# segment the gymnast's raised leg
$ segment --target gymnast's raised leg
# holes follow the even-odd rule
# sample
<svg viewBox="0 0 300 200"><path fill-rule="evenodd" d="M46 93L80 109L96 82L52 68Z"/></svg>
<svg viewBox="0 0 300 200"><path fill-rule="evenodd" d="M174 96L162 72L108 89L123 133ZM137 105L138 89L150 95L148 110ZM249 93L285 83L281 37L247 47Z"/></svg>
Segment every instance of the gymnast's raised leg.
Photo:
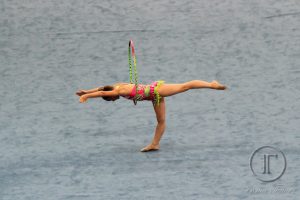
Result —
<svg viewBox="0 0 300 200"><path fill-rule="evenodd" d="M226 88L227 87L221 84L217 81L208 82L200 80L193 80L191 81L179 84L162 84L158 89L158 93L163 97L171 96L176 94L184 92L190 89L195 89L206 88L220 90L225 90Z"/></svg>

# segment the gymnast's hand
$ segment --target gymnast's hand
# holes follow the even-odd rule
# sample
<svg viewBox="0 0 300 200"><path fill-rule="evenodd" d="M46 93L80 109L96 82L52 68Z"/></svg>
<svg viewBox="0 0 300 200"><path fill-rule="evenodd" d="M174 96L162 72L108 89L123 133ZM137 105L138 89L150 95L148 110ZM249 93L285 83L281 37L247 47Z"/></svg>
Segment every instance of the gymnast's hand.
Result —
<svg viewBox="0 0 300 200"><path fill-rule="evenodd" d="M87 95L82 95L79 100L80 103L83 103L87 101L88 97Z"/></svg>
<svg viewBox="0 0 300 200"><path fill-rule="evenodd" d="M85 90L80 90L75 93L79 96L83 96L81 95L87 94L87 91Z"/></svg>

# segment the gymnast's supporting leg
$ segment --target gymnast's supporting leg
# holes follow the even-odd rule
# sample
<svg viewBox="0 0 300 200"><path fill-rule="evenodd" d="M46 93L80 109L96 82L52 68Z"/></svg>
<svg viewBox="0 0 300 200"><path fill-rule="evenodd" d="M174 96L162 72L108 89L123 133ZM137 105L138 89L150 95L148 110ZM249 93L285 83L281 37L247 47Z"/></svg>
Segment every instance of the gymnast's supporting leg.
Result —
<svg viewBox="0 0 300 200"><path fill-rule="evenodd" d="M164 132L166 127L165 116L165 102L163 96L160 101L159 105L153 105L156 115L157 120L157 124L154 137L151 143L142 149L140 150L143 152L157 150L159 149L159 143L162 136Z"/></svg>
<svg viewBox="0 0 300 200"><path fill-rule="evenodd" d="M216 81L208 82L200 80L193 80L191 81L179 84L162 84L158 90L158 92L161 96L165 97L170 96L187 91L190 89L211 88L210 89L224 90L227 87L223 85Z"/></svg>

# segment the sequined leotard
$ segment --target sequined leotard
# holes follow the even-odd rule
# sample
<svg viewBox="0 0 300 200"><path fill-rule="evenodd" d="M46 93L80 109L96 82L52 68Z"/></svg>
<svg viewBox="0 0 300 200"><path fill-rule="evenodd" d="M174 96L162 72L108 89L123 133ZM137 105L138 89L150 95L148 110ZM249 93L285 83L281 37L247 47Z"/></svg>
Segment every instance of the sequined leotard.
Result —
<svg viewBox="0 0 300 200"><path fill-rule="evenodd" d="M136 86L134 86L132 90L130 95L124 96L122 97L132 100L140 101L147 100L151 100L155 105L159 105L159 104L161 97L157 91L157 90L164 82L163 80L159 80L154 82L149 85L138 84L138 88L136 93Z"/></svg>

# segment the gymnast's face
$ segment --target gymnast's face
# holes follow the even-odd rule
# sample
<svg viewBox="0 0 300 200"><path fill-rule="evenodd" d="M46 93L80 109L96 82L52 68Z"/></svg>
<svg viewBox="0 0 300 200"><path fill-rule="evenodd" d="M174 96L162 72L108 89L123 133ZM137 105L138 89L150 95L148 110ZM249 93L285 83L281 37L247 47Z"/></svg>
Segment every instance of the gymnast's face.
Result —
<svg viewBox="0 0 300 200"><path fill-rule="evenodd" d="M119 96L113 96L112 98L111 96L111 101L114 101L120 98Z"/></svg>
<svg viewBox="0 0 300 200"><path fill-rule="evenodd" d="M107 97L102 97L104 100L109 101L114 101L120 98L119 96L105 96Z"/></svg>

